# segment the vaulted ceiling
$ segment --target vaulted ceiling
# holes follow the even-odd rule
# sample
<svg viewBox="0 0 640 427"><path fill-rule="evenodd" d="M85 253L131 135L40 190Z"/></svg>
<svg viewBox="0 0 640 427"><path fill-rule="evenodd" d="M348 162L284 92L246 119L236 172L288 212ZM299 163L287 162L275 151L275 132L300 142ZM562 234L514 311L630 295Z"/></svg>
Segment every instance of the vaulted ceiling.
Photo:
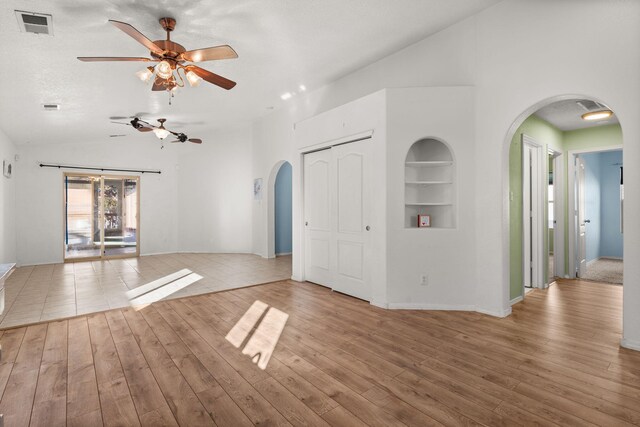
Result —
<svg viewBox="0 0 640 427"><path fill-rule="evenodd" d="M0 127L17 145L108 141L111 134L125 134L134 130L110 122L110 117L141 114L148 118L168 117L167 127L178 122L192 134L252 121L282 105L281 93L298 91L301 84L313 90L495 4L498 0L252 0L217 1L169 0L149 1L119 0L3 0L0 5L0 54L4 59L0 81ZM229 92L209 84L179 89L170 106L168 92L156 92L136 78L135 73L145 67L143 62L82 63L76 56L148 56L149 51L106 21L112 19L130 23L153 41L166 36L157 20L164 16L176 18L177 24L171 38L189 49L228 44L238 52L239 59L200 63L203 67L237 82L237 86ZM37 35L21 31L14 10L52 14L53 36ZM60 111L43 111L44 103L61 103Z"/></svg>

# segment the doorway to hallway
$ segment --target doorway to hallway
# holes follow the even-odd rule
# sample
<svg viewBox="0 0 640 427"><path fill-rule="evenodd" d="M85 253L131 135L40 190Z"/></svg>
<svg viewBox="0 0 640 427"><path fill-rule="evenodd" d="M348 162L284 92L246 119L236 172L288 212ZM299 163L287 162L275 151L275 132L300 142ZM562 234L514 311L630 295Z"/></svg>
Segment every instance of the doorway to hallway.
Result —
<svg viewBox="0 0 640 427"><path fill-rule="evenodd" d="M585 151L574 151L570 159L573 166L575 209L573 213L574 222L576 255L575 260L575 277L582 279L610 283L623 284L623 203L624 199L623 176L623 153L621 148L613 148L599 149L595 148Z"/></svg>

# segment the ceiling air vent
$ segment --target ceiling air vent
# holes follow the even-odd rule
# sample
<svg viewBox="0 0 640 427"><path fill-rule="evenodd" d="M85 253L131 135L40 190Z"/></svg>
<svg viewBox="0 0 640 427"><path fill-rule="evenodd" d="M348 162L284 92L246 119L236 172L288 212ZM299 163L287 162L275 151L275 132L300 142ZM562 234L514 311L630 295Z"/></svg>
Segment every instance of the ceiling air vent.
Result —
<svg viewBox="0 0 640 427"><path fill-rule="evenodd" d="M602 110L608 108L597 102L590 100L580 100L575 102L586 111L588 112Z"/></svg>
<svg viewBox="0 0 640 427"><path fill-rule="evenodd" d="M60 109L60 104L49 103L47 104L43 104L43 109L46 111L56 111Z"/></svg>
<svg viewBox="0 0 640 427"><path fill-rule="evenodd" d="M52 20L52 16L48 14L44 14L17 10L15 11L19 26L21 31L38 34L53 35Z"/></svg>

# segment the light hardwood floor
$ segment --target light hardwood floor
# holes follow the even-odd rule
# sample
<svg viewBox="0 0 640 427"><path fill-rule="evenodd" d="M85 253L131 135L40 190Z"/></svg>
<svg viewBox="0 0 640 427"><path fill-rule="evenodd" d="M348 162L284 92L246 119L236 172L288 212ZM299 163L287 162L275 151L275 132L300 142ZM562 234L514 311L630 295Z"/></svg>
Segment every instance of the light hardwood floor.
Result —
<svg viewBox="0 0 640 427"><path fill-rule="evenodd" d="M21 267L9 277L5 285L5 310L0 315L0 328L22 325L129 306L130 298L126 293L141 286L186 269L200 276L199 280L172 294L170 298L194 295L291 278L291 256L278 257L274 259L266 259L250 254L203 254L183 253L148 256L134 258Z"/></svg>
<svg viewBox="0 0 640 427"><path fill-rule="evenodd" d="M4 413L6 426L193 425L340 425L344 426L443 425L595 425L611 426L640 424L640 353L619 348L622 287L583 282L560 281L546 291L533 291L505 320L468 312L383 310L310 283L281 282L155 303L138 311L128 308L2 331L3 355L0 367L0 413ZM265 370L253 363L251 357L264 360L270 352L269 342L278 342ZM284 312L288 317L281 336L277 339Z"/></svg>

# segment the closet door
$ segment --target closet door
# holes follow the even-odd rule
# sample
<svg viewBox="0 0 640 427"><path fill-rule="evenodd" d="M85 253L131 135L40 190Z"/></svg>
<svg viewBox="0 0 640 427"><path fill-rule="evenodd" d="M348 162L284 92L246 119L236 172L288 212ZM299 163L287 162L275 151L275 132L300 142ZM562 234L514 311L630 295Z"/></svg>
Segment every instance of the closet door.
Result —
<svg viewBox="0 0 640 427"><path fill-rule="evenodd" d="M331 152L331 174L334 197L332 212L331 269L334 274L334 282L332 288L337 291L367 300L371 299L370 274L369 262L370 258L369 237L371 232L369 223L370 211L370 205L371 161L370 157L371 141L360 141L332 147Z"/></svg>
<svg viewBox="0 0 640 427"><path fill-rule="evenodd" d="M320 151L304 155L304 207L305 229L305 277L308 281L329 286L333 285L330 262L330 252L332 228L331 201L332 197L331 184L331 149Z"/></svg>

